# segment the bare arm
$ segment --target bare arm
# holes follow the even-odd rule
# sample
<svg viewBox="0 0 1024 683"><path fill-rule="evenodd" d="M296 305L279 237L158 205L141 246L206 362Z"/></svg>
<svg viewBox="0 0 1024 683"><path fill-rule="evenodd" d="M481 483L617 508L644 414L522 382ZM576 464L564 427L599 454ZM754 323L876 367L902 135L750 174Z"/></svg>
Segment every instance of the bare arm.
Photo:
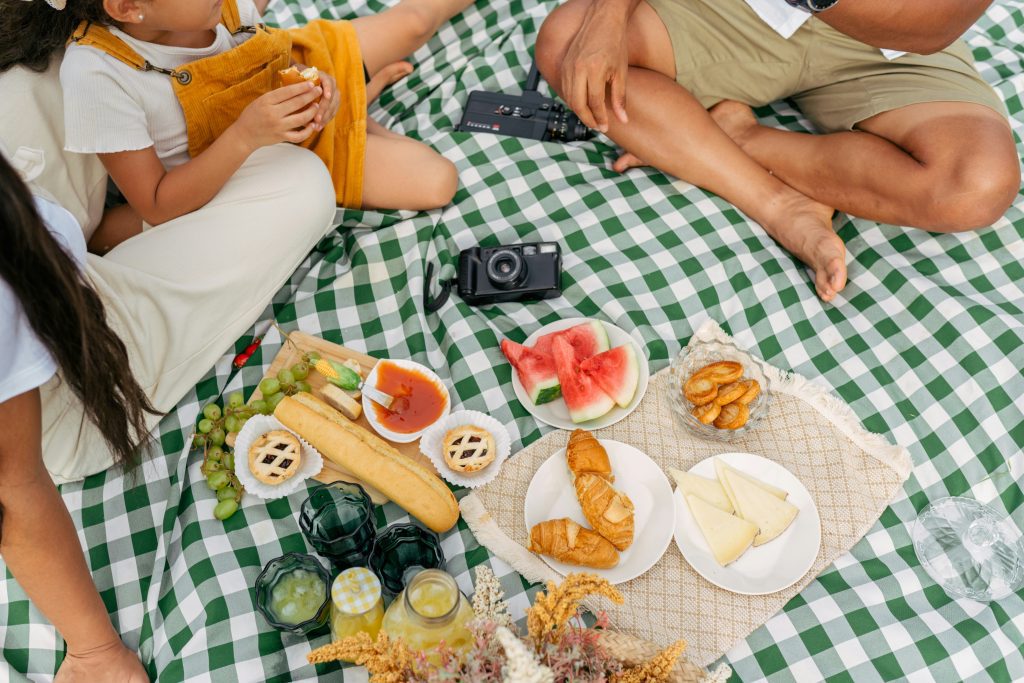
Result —
<svg viewBox="0 0 1024 683"><path fill-rule="evenodd" d="M261 16L265 13L266 9L269 4L269 0L254 0L254 4L258 12Z"/></svg>
<svg viewBox="0 0 1024 683"><path fill-rule="evenodd" d="M164 167L153 148L99 155L105 167L133 209L149 224L158 225L200 208L212 199L255 149L279 142L301 142L314 132L313 118L318 114L316 105L303 109L321 96L321 89L312 87L308 82L275 89L251 103L242 114L208 149L189 161L168 171Z"/></svg>
<svg viewBox="0 0 1024 683"><path fill-rule="evenodd" d="M43 463L41 445L41 408L38 390L31 390L0 404L0 429L5 434L0 443L0 503L3 513L0 553L8 567L34 604L54 625L67 642L68 656L62 669L63 676L69 676L72 668L82 675L117 675L106 680L142 681L147 679L136 657L125 649L111 623L105 606L98 593L85 560L74 524ZM102 668L82 668L83 661L94 666L100 659ZM117 669L108 668L113 659Z"/></svg>
<svg viewBox="0 0 1024 683"><path fill-rule="evenodd" d="M986 10L993 0L842 0L833 8L816 16L843 33L872 46L921 54L929 54L943 50L960 37Z"/></svg>

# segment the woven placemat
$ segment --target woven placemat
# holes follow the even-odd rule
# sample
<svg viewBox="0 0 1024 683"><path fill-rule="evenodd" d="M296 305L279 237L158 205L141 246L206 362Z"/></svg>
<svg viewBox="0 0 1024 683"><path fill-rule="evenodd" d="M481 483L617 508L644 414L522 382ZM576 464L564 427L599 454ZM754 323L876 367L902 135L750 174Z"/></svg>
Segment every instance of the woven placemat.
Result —
<svg viewBox="0 0 1024 683"><path fill-rule="evenodd" d="M626 598L624 606L588 602L588 608L606 610L614 627L663 647L682 637L688 642L687 656L704 667L762 624L870 529L909 476L911 461L906 450L864 430L849 407L827 391L801 377L765 365L773 393L769 411L758 428L727 444L698 439L679 424L669 405L667 369L656 374L639 409L619 423L597 432L598 437L621 441L639 448L664 468L671 466L686 470L703 459L729 450L760 454L784 465L804 483L816 501L822 524L822 547L812 569L796 584L780 592L761 596L739 595L714 586L695 572L683 558L674 541L660 561L644 575L617 586ZM479 541L531 581L559 580L559 575L538 557L529 552L523 505L529 484L539 464L567 443L567 431L552 432L506 461L498 478L462 499L462 515ZM711 320L696 332L690 341L733 341ZM665 511L664 524L673 524L673 512Z"/></svg>

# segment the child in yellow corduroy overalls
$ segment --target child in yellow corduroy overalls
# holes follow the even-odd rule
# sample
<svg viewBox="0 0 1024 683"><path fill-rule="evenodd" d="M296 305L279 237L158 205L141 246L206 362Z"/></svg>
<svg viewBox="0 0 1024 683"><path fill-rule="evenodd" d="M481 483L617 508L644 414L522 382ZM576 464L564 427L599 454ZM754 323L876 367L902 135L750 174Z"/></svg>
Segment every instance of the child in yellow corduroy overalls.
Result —
<svg viewBox="0 0 1024 683"><path fill-rule="evenodd" d="M72 0L62 12L77 12L83 19L70 39L60 74L65 96L68 151L98 154L131 207L122 224L99 227L115 234L99 235L109 246L142 229L142 220L154 226L204 206L256 148L285 141L308 147L324 161L332 175L338 205L353 208L433 209L449 203L458 181L453 165L426 145L392 132L367 117L367 93L409 73L411 65L398 61L426 42L442 23L471 3L467 0L405 0L383 13L347 21L315 20L298 29L270 29L258 21L262 8L249 0ZM293 65L318 67L322 86L303 83L279 88L278 71Z"/></svg>

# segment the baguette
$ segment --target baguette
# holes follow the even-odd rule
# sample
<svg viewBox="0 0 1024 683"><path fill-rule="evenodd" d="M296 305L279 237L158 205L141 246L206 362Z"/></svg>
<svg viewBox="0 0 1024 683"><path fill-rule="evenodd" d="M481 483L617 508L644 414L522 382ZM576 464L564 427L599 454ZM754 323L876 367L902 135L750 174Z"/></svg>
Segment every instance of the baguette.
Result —
<svg viewBox="0 0 1024 683"><path fill-rule="evenodd" d="M420 464L404 456L383 440L351 421L319 399L307 393L301 393L285 398L277 405L274 415L280 422L300 435L326 457L359 479L380 490L383 494L435 532L445 532L455 525L460 513L455 497L442 480Z"/></svg>

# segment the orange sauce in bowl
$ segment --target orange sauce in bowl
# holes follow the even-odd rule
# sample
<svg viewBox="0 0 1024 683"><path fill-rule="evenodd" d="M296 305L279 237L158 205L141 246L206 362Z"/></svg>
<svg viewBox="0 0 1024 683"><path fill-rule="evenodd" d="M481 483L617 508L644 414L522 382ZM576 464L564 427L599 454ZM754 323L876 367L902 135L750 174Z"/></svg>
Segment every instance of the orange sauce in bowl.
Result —
<svg viewBox="0 0 1024 683"><path fill-rule="evenodd" d="M383 427L397 433L413 433L428 427L440 417L446 404L446 397L439 387L429 378L419 372L390 363L382 360L378 365L375 387L379 390L394 397L390 410L373 402L376 418Z"/></svg>

